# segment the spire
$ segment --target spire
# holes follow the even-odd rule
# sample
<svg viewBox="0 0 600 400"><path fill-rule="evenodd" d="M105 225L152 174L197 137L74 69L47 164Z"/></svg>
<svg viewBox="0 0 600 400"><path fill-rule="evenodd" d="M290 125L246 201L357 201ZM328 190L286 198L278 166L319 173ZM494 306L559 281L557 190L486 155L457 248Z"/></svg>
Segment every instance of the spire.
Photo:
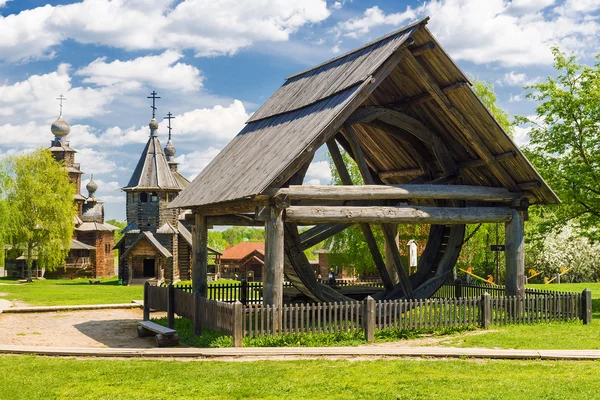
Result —
<svg viewBox="0 0 600 400"><path fill-rule="evenodd" d="M163 118L168 120L168 127L169 133L167 145L165 147L164 151L170 166L174 161L174 157L176 153L176 149L172 142L171 137L172 139L172 131L171 120L176 118L171 114L173 113L168 112L166 117Z"/></svg>
<svg viewBox="0 0 600 400"><path fill-rule="evenodd" d="M51 125L51 131L55 136L55 142L63 142L63 138L67 136L70 131L70 127L68 123L62 118L63 106L63 101L67 99L61 94L61 95L56 99L60 101L60 111L58 119Z"/></svg>
<svg viewBox="0 0 600 400"><path fill-rule="evenodd" d="M149 124L150 131L150 135L151 137L156 136L158 136L158 123L155 118L155 114L157 109L156 106L156 99L160 99L161 98L157 96L157 94L153 89L153 91L150 96L146 97L149 99L152 99L152 119Z"/></svg>

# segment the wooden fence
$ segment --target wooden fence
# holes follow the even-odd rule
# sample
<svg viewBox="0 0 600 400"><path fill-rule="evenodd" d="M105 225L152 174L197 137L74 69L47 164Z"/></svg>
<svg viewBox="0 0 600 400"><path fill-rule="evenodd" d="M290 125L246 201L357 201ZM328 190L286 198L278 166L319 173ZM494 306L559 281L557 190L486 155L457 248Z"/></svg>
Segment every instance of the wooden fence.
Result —
<svg viewBox="0 0 600 400"><path fill-rule="evenodd" d="M487 292L478 297L460 298L439 298L408 300L375 301L370 297L361 302L302 304L284 305L281 309L271 306L258 306L244 308L240 301L229 303L205 298L173 287L155 287L146 285L144 295L144 319L148 319L150 310L167 311L169 327L174 328L174 314L191 319L194 323L194 334L199 335L204 327L233 336L234 346L241 346L243 337L299 333L326 333L363 331L367 341L374 341L374 330L398 329L403 330L415 330L478 326L487 328L491 325L520 324L581 319L585 325L590 323L592 318L591 291L587 289L580 293L535 292L525 297L494 297Z"/></svg>
<svg viewBox="0 0 600 400"><path fill-rule="evenodd" d="M466 284L459 280L455 282L446 283L431 297L436 298L464 298L479 297L486 293L490 294L493 297L506 297L506 291L505 286L488 284ZM551 290L525 288L525 297L542 297L546 295L566 294L571 294L568 292L562 292Z"/></svg>

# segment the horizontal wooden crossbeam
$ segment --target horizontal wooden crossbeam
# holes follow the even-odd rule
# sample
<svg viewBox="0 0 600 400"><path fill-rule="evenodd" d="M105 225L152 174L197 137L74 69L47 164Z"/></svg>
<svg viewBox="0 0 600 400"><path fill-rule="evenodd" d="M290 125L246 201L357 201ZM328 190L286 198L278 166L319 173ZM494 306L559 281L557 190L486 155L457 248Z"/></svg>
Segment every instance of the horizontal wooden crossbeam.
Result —
<svg viewBox="0 0 600 400"><path fill-rule="evenodd" d="M345 201L354 200L419 199L466 200L497 202L513 202L523 197L523 193L513 193L504 188L461 185L404 184L406 185L372 185L350 186L305 186L299 185L274 190L267 193L273 197L286 196L291 200L341 200Z"/></svg>
<svg viewBox="0 0 600 400"><path fill-rule="evenodd" d="M512 210L507 207L475 207L455 208L433 207L410 207L406 206L392 207L359 207L327 206L312 207L304 206L292 206L286 210L286 221L315 224L324 223L341 223L408 224L465 224L507 222L512 219Z"/></svg>

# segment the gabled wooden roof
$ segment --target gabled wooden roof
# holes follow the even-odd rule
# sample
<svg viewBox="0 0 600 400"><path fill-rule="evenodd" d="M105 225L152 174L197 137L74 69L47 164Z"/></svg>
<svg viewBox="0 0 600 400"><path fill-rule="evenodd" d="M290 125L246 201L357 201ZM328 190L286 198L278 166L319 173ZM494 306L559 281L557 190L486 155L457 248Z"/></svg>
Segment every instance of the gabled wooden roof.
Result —
<svg viewBox="0 0 600 400"><path fill-rule="evenodd" d="M248 121L245 127L172 203L170 207L190 208L252 197L261 194L267 189L282 187L291 176L310 160L320 146L339 132L345 133L343 125L351 116L357 138L370 168L382 183L424 183L450 175L455 176L445 182L506 188L515 192L525 191L531 203L556 203L560 201L473 92L467 78L440 46L426 27L427 19L396 31L362 47L288 78L284 84Z"/></svg>

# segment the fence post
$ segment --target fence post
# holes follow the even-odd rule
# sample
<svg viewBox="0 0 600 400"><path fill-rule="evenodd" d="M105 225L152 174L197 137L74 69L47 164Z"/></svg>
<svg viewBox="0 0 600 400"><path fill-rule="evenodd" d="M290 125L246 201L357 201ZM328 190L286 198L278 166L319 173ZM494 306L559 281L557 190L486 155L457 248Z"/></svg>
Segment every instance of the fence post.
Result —
<svg viewBox="0 0 600 400"><path fill-rule="evenodd" d="M244 319L243 306L240 301L236 301L233 306L234 307L233 311L233 347L242 347L243 332L244 326Z"/></svg>
<svg viewBox="0 0 600 400"><path fill-rule="evenodd" d="M200 336L202 333L201 312L202 314L200 296L199 292L194 292L193 295L194 311L193 324L194 336Z"/></svg>
<svg viewBox="0 0 600 400"><path fill-rule="evenodd" d="M581 318L584 324L590 324L592 321L592 293L590 289L584 289L581 295Z"/></svg>
<svg viewBox="0 0 600 400"><path fill-rule="evenodd" d="M144 289L143 310L143 320L147 322L150 318L150 314L149 297L150 297L149 290L150 285L148 281L147 280L144 284Z"/></svg>
<svg viewBox="0 0 600 400"><path fill-rule="evenodd" d="M491 323L491 295L486 292L481 296L481 327L484 329L488 329Z"/></svg>
<svg viewBox="0 0 600 400"><path fill-rule="evenodd" d="M247 297L248 287L246 278L242 278L240 285L240 296L239 296L241 304L245 307L247 304Z"/></svg>
<svg viewBox="0 0 600 400"><path fill-rule="evenodd" d="M369 295L365 300L364 304L363 313L363 327L365 336L365 340L371 343L375 342L374 341L374 334L376 318L376 303L374 299Z"/></svg>
<svg viewBox="0 0 600 400"><path fill-rule="evenodd" d="M455 298L462 298L462 282L460 279L456 279L458 280L455 280Z"/></svg>
<svg viewBox="0 0 600 400"><path fill-rule="evenodd" d="M175 324L174 320L175 308L175 290L173 284L171 283L168 287L167 306L168 328L173 329Z"/></svg>

